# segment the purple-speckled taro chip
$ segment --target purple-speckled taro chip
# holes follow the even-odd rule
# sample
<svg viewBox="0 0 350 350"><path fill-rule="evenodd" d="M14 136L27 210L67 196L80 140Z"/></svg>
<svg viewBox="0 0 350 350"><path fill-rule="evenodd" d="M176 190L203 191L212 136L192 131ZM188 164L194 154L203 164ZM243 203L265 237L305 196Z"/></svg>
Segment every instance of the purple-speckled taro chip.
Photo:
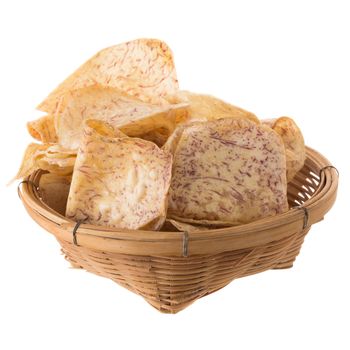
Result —
<svg viewBox="0 0 350 350"><path fill-rule="evenodd" d="M97 84L103 86L116 88L144 102L150 103L161 104L165 102L167 97L176 93L178 89L178 83L172 53L169 47L162 41L155 39L139 39L106 48L100 51L81 66L71 75L60 84L37 108L52 115L55 113L61 97L67 92Z"/></svg>
<svg viewBox="0 0 350 350"><path fill-rule="evenodd" d="M167 147L174 154L173 175L169 195L169 202L168 217L189 223L206 225L211 222L222 226L243 224L288 210L286 178L286 162L283 143L279 135L267 126L257 124L247 119L227 118L203 123L199 122L191 124L184 128L177 142Z"/></svg>
<svg viewBox="0 0 350 350"><path fill-rule="evenodd" d="M176 121L182 113L186 113L187 103L157 105L143 102L117 89L98 85L94 85L86 88L78 89L65 94L61 99L59 106L55 115L55 126L58 137L58 142L66 148L75 149L79 147L84 121L88 119L95 119L104 121L116 128L118 128L129 136L140 136L143 134L159 128L166 130L168 135L176 128Z"/></svg>
<svg viewBox="0 0 350 350"><path fill-rule="evenodd" d="M154 143L137 138L128 137L117 130L113 131L110 127L103 128L103 122L88 120L85 124L84 132L81 145L79 149L75 166L67 205L66 216L75 220L82 220L92 224L127 229L142 229L155 230L160 228L166 217L167 198L171 177L172 155L160 149Z"/></svg>

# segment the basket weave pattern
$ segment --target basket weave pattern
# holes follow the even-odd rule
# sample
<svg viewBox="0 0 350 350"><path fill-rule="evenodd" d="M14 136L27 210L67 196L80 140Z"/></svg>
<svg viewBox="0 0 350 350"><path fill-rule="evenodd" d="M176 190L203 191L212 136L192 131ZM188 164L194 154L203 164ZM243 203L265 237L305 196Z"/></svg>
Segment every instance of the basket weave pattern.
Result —
<svg viewBox="0 0 350 350"><path fill-rule="evenodd" d="M22 184L21 198L30 215L44 228L55 235L62 248L62 252L73 267L81 268L98 275L109 278L126 288L142 296L153 306L162 312L175 313L185 308L196 300L225 286L235 279L275 268L287 268L291 267L312 224L320 221L333 204L336 198L338 176L336 171L324 157L308 147L306 164L289 185L288 194L290 208L289 212L241 226L216 230L188 233L174 232L120 231L83 224L77 228L76 224L54 212L42 202L38 191L28 183ZM40 172L32 175L29 180L37 185L40 176ZM77 244L74 243L73 228L77 229L75 237Z"/></svg>
<svg viewBox="0 0 350 350"><path fill-rule="evenodd" d="M104 252L102 257L100 252L89 249L80 248L61 240L62 251L74 267L83 268L90 272L109 278L126 288L141 295L152 305L164 312L178 312L197 299L213 292L225 286L236 278L250 275L273 268L283 268L290 267L299 251L304 237L308 229L283 239L255 248L224 252L213 255L207 255L184 258L170 258L147 256L127 256L120 254Z"/></svg>

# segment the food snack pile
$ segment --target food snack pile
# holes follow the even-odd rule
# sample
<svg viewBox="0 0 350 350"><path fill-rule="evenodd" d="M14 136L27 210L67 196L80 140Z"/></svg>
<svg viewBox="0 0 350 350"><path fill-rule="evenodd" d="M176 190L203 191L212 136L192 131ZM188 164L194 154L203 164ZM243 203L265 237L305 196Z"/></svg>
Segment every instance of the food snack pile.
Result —
<svg viewBox="0 0 350 350"><path fill-rule="evenodd" d="M51 208L73 220L120 229L165 230L181 230L192 231L243 224L288 211L287 185L304 165L305 149L303 135L293 119L286 117L261 121L252 113L211 96L179 90L172 53L166 43L153 39L139 39L102 50L85 63L54 90L37 108L47 114L27 124L30 135L41 143L31 143L26 151L16 179L25 178L41 168L44 172L39 183L42 200Z"/></svg>

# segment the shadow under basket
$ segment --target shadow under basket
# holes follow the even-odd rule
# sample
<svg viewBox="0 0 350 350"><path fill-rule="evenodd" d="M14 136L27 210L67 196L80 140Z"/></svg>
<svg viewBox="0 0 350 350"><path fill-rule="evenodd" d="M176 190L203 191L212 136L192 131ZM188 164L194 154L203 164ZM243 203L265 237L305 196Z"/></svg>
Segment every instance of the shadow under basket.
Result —
<svg viewBox="0 0 350 350"><path fill-rule="evenodd" d="M243 225L216 230L189 232L164 232L125 230L118 230L105 227L76 223L59 214L42 202L38 185L41 174L40 170L33 174L19 186L19 194L26 209L32 218L41 226L56 237L67 260L76 268L81 268L98 275L109 278L133 292L140 295L160 312L175 313L185 308L196 300L222 288L235 279L254 274L270 269L292 267L294 261L299 252L305 236L313 224L321 220L335 202L338 182L338 172L323 156L311 148L307 148L307 158L303 168L288 186L288 196L290 208L288 212Z"/></svg>

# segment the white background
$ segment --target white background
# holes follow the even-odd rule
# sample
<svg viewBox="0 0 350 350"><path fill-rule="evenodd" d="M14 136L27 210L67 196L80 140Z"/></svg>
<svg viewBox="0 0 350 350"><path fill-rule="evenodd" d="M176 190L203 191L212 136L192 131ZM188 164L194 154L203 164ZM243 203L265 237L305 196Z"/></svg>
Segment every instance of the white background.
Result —
<svg viewBox="0 0 350 350"><path fill-rule="evenodd" d="M204 349L349 349L350 308L349 269L350 265L349 212L349 123L350 63L349 46L350 20L346 1L158 1L0 1L0 24L1 177L0 302L0 349L7 349ZM341 176L337 203L324 221L313 226L293 269L267 272L235 281L222 290L198 301L177 315L160 314L139 297L127 291L110 281L81 271L69 269L54 238L36 225L28 216L16 195L16 185L4 187L16 172L26 145L31 141L25 130L25 122L41 115L34 108L61 80L101 48L140 37L153 37L165 40L174 52L181 88L210 93L252 111L262 118L291 115L302 128L307 144L323 153L339 169Z"/></svg>

